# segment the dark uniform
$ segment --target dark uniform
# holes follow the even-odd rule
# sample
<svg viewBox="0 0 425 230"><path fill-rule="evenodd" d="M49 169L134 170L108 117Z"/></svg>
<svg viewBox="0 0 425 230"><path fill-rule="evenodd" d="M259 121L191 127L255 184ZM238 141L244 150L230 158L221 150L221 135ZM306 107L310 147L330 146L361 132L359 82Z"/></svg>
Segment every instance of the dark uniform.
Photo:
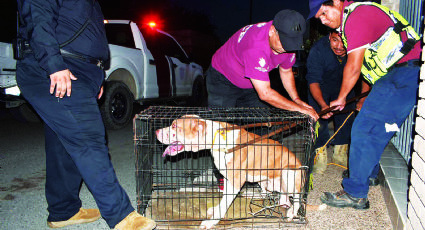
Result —
<svg viewBox="0 0 425 230"><path fill-rule="evenodd" d="M104 71L100 67L98 60L106 60L108 56L108 45L105 33L101 9L97 1L89 0L18 0L18 6L22 22L18 32L30 45L23 59L17 62L17 81L23 95L39 114L45 123L46 147L46 184L45 191L49 214L48 221L52 222L67 220L79 211L82 204L79 198L79 192L82 181L87 185L108 225L112 228L134 210L130 203L128 196L119 183L110 160L106 144L104 127L97 102L97 98L104 76ZM68 69L78 79L72 81L72 93L70 97L59 98L54 95L50 94L50 75L60 70ZM71 58L67 55L61 55L60 45L71 39L83 26L87 21L88 24L77 38L62 48L69 53L76 54L78 58Z"/></svg>
<svg viewBox="0 0 425 230"><path fill-rule="evenodd" d="M324 36L314 44L309 54L307 61L307 73L306 78L309 85L313 83L319 83L322 93L323 98L328 105L332 101L337 99L340 91L344 67L347 61L347 56L342 57L340 61L332 50L329 41L329 36ZM337 145L349 144L350 138L351 127L354 120L354 116L351 116L332 141L332 144ZM321 119L320 117L319 122L320 126L315 148L323 147L330 138L328 126L329 119ZM336 114L333 116L334 120L335 130L339 128L350 113L344 113L342 114ZM308 94L308 102L317 112L321 112L321 108L314 98L309 89ZM346 109L355 109L355 103L347 104ZM355 96L354 91L351 91L347 98L349 99Z"/></svg>

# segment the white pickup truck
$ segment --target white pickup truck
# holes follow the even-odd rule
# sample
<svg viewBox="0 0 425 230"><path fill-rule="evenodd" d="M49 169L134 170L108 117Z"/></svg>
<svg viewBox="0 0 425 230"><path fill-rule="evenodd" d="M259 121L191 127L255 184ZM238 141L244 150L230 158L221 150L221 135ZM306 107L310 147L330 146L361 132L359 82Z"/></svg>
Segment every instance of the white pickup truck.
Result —
<svg viewBox="0 0 425 230"><path fill-rule="evenodd" d="M205 94L205 85L202 67L190 60L185 52L176 40L170 35L154 28L140 29L136 23L128 20L105 20L105 25L110 51L110 60L105 67L106 76L103 96L99 103L104 122L107 128L114 129L122 128L132 120L133 103L146 104L168 101L186 100L190 105L199 106ZM19 90L16 86L15 73L15 62L12 58L13 53L10 44L0 43L0 101L5 102L7 108L21 106L24 102L19 96Z"/></svg>

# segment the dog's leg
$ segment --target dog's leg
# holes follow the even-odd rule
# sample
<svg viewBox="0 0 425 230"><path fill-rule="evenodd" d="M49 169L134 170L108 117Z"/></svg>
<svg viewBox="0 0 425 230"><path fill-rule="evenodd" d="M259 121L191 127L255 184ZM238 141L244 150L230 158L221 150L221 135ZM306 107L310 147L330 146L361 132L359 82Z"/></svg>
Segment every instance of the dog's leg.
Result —
<svg viewBox="0 0 425 230"><path fill-rule="evenodd" d="M207 216L211 218L208 220L204 220L201 224L200 228L203 229L209 229L216 225L225 215L227 211L227 210L230 206L238 193L239 193L240 189L233 187L232 183L229 180L225 179L225 181L223 191L223 196L220 202L217 206L209 208L207 212Z"/></svg>
<svg viewBox="0 0 425 230"><path fill-rule="evenodd" d="M282 170L282 176L286 183L282 183L282 185L286 185L286 188L281 188L288 193L285 195L281 196L280 204L287 205L289 202L289 208L287 211L287 215L285 215L289 218L287 220L288 222L292 221L295 216L297 216L297 213L300 207L300 201L301 203L300 196L300 188L297 187L301 184L301 179L300 170ZM289 196L293 196L293 205L291 205L289 200Z"/></svg>

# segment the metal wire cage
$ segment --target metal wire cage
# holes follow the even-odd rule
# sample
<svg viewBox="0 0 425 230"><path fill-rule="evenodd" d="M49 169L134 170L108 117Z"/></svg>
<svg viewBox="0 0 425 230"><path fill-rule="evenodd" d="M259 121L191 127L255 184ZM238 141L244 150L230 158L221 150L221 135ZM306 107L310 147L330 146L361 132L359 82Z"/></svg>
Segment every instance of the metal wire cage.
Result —
<svg viewBox="0 0 425 230"><path fill-rule="evenodd" d="M137 205L138 212L156 220L159 228L172 229L198 228L203 220L218 218L220 221L216 227L229 228L238 227L261 228L266 226L283 227L290 224L306 222L305 211L309 181L308 177L314 156L312 153L315 139L313 120L303 114L275 109L253 108L205 108L152 106L135 116L134 123L134 145L136 157ZM211 126L200 131L210 134L202 136L203 140L196 140L192 133L193 127L172 133L174 129L184 129L176 126L176 119L182 121L183 126L190 126L188 118L195 123L206 120L222 127L219 131ZM230 193L235 197L220 219L215 215L209 216L208 209L217 206L222 199L228 199ZM273 178L280 186L272 186L263 178L252 175L266 171L267 178ZM242 188L230 189L222 184L231 181L241 180ZM286 187L291 180L302 184L298 192ZM288 218L289 207L298 202L301 207L297 210L293 210L293 219ZM290 203L282 206L282 197L290 197ZM291 157L293 153L302 165L297 165ZM164 144L164 139L165 133L170 140L168 144ZM212 146L221 146L216 150L211 150ZM240 162L235 164L229 164L236 159ZM271 163L263 163L264 159ZM246 139L243 135L251 137Z"/></svg>

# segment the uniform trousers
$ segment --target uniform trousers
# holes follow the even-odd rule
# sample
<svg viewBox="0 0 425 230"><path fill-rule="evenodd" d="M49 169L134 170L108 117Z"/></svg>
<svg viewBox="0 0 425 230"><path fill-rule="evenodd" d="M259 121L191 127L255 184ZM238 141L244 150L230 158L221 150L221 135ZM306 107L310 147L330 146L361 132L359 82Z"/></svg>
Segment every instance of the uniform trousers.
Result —
<svg viewBox="0 0 425 230"><path fill-rule="evenodd" d="M376 178L379 170L379 162L384 149L396 131L393 127L400 127L407 117L416 103L417 99L418 79L420 67L408 64L409 66L397 67L388 72L385 76L375 82L371 91L365 101L361 110L354 121L351 133L351 140L349 160L349 178L345 178L342 183L345 192L357 198L366 198L369 190L369 178Z"/></svg>
<svg viewBox="0 0 425 230"><path fill-rule="evenodd" d="M34 108L45 123L46 176L45 193L49 211L48 221L65 221L77 213L82 205L79 196L79 192L83 181L92 194L101 213L108 225L112 228L134 210L126 193L119 183L110 159L108 148L106 144L105 131L97 101L97 96L105 73L95 65L74 59L64 59L69 69L79 80L72 81L72 96L60 99L49 93L50 79L48 75L38 64L33 55L27 55L28 57L17 62L17 80L23 96Z"/></svg>

